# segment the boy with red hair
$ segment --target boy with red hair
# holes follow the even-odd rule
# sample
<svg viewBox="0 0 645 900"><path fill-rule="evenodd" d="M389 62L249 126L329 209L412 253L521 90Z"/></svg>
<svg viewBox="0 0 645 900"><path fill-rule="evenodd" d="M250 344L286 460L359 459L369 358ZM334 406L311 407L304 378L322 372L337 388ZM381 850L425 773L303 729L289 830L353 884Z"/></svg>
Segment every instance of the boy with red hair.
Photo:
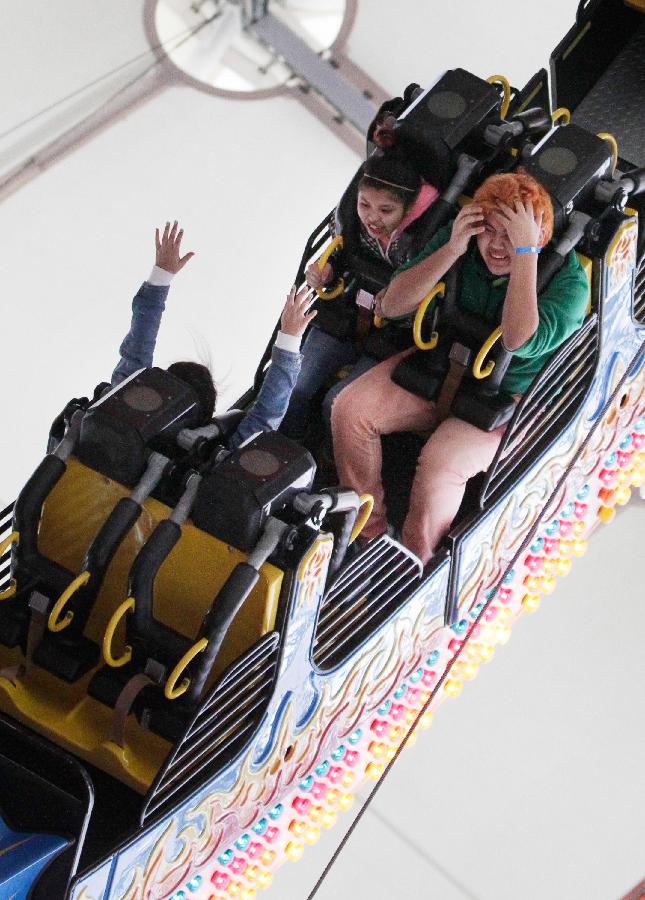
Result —
<svg viewBox="0 0 645 900"><path fill-rule="evenodd" d="M574 251L570 252L563 266L537 298L537 255L553 234L553 209L546 190L533 178L521 172L490 176L475 193L471 204L464 206L451 224L439 230L417 257L399 270L377 303L376 313L391 319L411 314L453 264L464 256L458 307L495 326L502 324L502 342L514 355L501 386L505 392L520 396L554 351L583 323L588 295L588 281ZM401 541L426 563L449 528L460 505L467 480L490 466L506 426L487 432L451 415L438 424L435 403L401 388L390 379L395 367L412 350L407 350L376 366L341 392L332 409L332 428L336 466L341 483L361 493L370 492L375 498L374 510L361 536L371 539L386 531L387 525L381 474L381 435L394 432L434 430L419 456Z"/></svg>

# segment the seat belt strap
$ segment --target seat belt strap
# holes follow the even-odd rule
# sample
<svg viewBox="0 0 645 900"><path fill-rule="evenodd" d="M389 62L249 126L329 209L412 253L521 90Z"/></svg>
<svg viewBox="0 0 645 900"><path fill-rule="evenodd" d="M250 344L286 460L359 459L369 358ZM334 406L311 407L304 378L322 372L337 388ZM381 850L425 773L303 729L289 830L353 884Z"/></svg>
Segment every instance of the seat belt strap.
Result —
<svg viewBox="0 0 645 900"><path fill-rule="evenodd" d="M470 363L471 351L468 347L458 342L453 342L449 356L450 366L442 384L436 404L436 413L439 423L449 416L452 403Z"/></svg>

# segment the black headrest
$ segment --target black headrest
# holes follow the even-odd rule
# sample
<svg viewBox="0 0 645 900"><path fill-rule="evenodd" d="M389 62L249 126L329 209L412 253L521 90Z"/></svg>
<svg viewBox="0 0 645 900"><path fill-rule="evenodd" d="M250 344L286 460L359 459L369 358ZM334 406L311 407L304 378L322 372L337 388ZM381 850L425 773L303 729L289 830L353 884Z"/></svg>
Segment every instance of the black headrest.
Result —
<svg viewBox="0 0 645 900"><path fill-rule="evenodd" d="M277 432L266 432L258 435L219 463L209 475L202 480L191 515L192 520L197 527L242 550L249 551L255 546L267 517L279 511L294 493L309 489L312 485L316 467L312 456L299 445Z"/></svg>
<svg viewBox="0 0 645 900"><path fill-rule="evenodd" d="M612 155L611 148L608 142L572 123L556 129L534 148L528 148L519 165L544 186L551 196L554 210L554 234L558 235L564 227L568 213L574 208L585 210L588 200L593 204L594 189L601 177L610 171Z"/></svg>
<svg viewBox="0 0 645 900"><path fill-rule="evenodd" d="M149 453L152 449L163 451L174 439L182 428L191 427L199 423L200 407L199 400L192 388L163 369L154 367L142 370L115 387L87 409L82 422L77 455L84 464L127 486L134 486L143 473Z"/></svg>

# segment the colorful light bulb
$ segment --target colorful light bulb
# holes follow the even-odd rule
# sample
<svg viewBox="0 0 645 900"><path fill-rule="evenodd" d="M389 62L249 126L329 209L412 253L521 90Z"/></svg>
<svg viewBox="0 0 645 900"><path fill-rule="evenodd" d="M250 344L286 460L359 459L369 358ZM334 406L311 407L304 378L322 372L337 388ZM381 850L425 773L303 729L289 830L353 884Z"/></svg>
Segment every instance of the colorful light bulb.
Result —
<svg viewBox="0 0 645 900"><path fill-rule="evenodd" d="M292 861L298 861L302 857L304 850L304 845L298 841L290 841L285 847L285 856Z"/></svg>

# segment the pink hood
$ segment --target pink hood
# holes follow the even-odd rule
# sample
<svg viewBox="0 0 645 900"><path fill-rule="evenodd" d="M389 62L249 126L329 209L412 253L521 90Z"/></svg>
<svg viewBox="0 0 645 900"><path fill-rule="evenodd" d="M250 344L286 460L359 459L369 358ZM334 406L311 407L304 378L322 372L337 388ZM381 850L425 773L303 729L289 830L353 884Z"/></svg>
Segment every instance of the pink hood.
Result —
<svg viewBox="0 0 645 900"><path fill-rule="evenodd" d="M396 236L400 234L425 212L437 198L439 194L438 188L424 181L414 202L405 215L395 232Z"/></svg>

